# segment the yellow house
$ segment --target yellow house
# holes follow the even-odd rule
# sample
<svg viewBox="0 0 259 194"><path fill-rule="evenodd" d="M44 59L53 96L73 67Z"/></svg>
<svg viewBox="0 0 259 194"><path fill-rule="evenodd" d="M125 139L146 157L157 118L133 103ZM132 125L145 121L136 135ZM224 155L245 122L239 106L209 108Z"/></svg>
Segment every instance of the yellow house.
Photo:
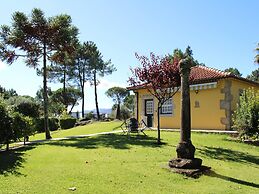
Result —
<svg viewBox="0 0 259 194"><path fill-rule="evenodd" d="M244 89L252 88L259 91L259 83L254 82L241 77L238 77L230 73L203 66L196 66L191 69L191 76L193 78L190 84L191 115L191 123L192 129L208 129L227 130L231 129L232 121L232 113L236 108L240 95ZM138 121L143 120L150 127L157 127L157 101L155 97L151 95L143 85L130 87L128 89L132 90L135 94L135 114ZM160 117L161 128L180 128L180 90L169 100L162 106Z"/></svg>

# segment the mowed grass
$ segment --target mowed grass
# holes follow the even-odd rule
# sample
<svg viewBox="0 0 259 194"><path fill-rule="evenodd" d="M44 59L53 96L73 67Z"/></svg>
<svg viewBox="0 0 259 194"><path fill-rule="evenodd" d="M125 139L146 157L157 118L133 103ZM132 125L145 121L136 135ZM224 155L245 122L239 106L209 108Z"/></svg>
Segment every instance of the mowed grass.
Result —
<svg viewBox="0 0 259 194"><path fill-rule="evenodd" d="M258 147L236 142L229 141L226 135L192 133L192 137L193 143L196 147L196 157L202 158L204 165L212 167L212 172L197 179L188 178L184 176L170 172L167 168L168 160L176 156L175 148L179 140L179 133L175 132L162 132L161 136L164 144L159 146L156 143L156 132L152 131L147 131L147 136L141 135L132 135L129 137L121 133L116 134L102 135L91 137L59 141L54 141L26 147L15 151L0 153L0 193L164 193L195 193L199 194L206 193L214 194L223 193L258 193L259 189L259 151ZM105 129L108 128L115 123L106 123ZM76 187L76 191L69 191L70 187ZM93 126L98 126L100 123Z"/></svg>
<svg viewBox="0 0 259 194"><path fill-rule="evenodd" d="M58 138L70 136L79 135L84 135L96 133L105 132L116 130L120 130L121 129L120 126L122 123L121 121L114 121L110 122L94 122L90 124L84 126L80 126L69 129L53 131L51 131L51 134L52 138ZM37 134L30 136L29 140L31 141L36 140L40 140L45 139L45 133L37 133Z"/></svg>

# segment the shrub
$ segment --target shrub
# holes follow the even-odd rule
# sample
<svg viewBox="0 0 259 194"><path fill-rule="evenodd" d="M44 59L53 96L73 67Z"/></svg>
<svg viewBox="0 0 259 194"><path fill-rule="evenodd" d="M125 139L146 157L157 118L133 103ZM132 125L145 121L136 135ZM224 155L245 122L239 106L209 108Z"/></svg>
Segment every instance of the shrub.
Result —
<svg viewBox="0 0 259 194"><path fill-rule="evenodd" d="M243 93L240 97L240 101L238 105L237 109L234 113L233 118L233 128L237 130L239 132L239 136L242 140L243 139L254 137L258 138L259 136L259 94L258 90L256 93L253 89L248 89L243 92Z"/></svg>
<svg viewBox="0 0 259 194"><path fill-rule="evenodd" d="M36 103L32 101L25 101L20 103L15 106L15 111L16 111L23 114L23 115L28 116L35 118L39 117L39 108L40 108L39 104Z"/></svg>
<svg viewBox="0 0 259 194"><path fill-rule="evenodd" d="M14 96L16 97L12 97L7 100L8 105L9 105L13 107L15 112L17 112L21 113L26 116L31 116L29 117L35 118L39 117L40 111L40 104L37 103L32 97L26 96Z"/></svg>
<svg viewBox="0 0 259 194"><path fill-rule="evenodd" d="M15 113L12 113L12 127L15 133L15 136L19 138L23 137L24 139L24 145L28 136L29 136L35 133L33 126L33 119L31 117L25 116L22 114L17 112L13 112Z"/></svg>
<svg viewBox="0 0 259 194"><path fill-rule="evenodd" d="M0 144L6 144L6 150L10 149L9 148L9 144L12 140L16 140L18 138L15 135L15 134L12 127L12 117L11 119L8 109L7 111L7 107L3 100L0 97Z"/></svg>
<svg viewBox="0 0 259 194"><path fill-rule="evenodd" d="M60 125L61 129L67 129L71 128L75 126L76 120L75 118L60 118Z"/></svg>
<svg viewBox="0 0 259 194"><path fill-rule="evenodd" d="M84 120L89 120L94 119L94 115L93 111L89 111L91 112L86 113Z"/></svg>
<svg viewBox="0 0 259 194"><path fill-rule="evenodd" d="M59 119L54 117L50 118L49 119L49 127L50 131L53 131L58 130L59 126ZM42 117L35 120L35 129L39 132L45 132L44 127L44 118Z"/></svg>
<svg viewBox="0 0 259 194"><path fill-rule="evenodd" d="M59 119L54 117L50 118L49 119L49 127L51 131L53 131L58 130L60 126L59 123Z"/></svg>

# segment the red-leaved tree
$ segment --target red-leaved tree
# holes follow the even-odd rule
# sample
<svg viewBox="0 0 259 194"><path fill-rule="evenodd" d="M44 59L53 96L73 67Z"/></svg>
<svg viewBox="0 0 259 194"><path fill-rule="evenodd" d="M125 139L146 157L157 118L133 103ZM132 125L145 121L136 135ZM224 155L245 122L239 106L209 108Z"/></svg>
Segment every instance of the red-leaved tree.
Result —
<svg viewBox="0 0 259 194"><path fill-rule="evenodd" d="M157 143L161 144L160 133L160 111L162 106L165 102L173 97L180 88L180 81L179 62L183 55L183 53L179 50L175 50L174 55L172 56L159 57L152 53L150 53L150 58L143 56L139 56L136 52L136 58L141 62L141 66L134 69L131 69L132 73L132 77L130 77L129 81L132 86L141 85L145 87L149 92L152 95L156 98L158 102L157 107L158 107L157 112L157 130L158 132Z"/></svg>

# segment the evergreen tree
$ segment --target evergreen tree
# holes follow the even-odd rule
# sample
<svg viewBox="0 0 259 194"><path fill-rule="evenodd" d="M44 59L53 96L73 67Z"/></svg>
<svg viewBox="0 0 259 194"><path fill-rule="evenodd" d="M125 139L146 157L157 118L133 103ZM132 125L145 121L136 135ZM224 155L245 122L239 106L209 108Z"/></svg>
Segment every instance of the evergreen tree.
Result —
<svg viewBox="0 0 259 194"><path fill-rule="evenodd" d="M11 26L5 25L1 25L0 36L0 58L10 64L11 64L19 57L25 57L25 62L27 66L37 68L42 72L43 78L43 88L44 110L44 123L46 136L46 140L51 138L48 126L48 106L47 83L48 70L47 67L47 60L55 62L59 62L60 53L67 52L73 52L74 48L74 44L77 40L78 29L72 25L72 21L70 16L63 14L57 16L46 18L42 10L38 9L33 9L30 16L28 16L21 12L16 12L13 14ZM39 68L41 60L42 60L42 68Z"/></svg>
<svg viewBox="0 0 259 194"><path fill-rule="evenodd" d="M229 68L228 68L223 71L228 72L229 72L233 74L234 75L238 76L239 77L243 76L242 75L237 68L233 68L231 67Z"/></svg>
<svg viewBox="0 0 259 194"><path fill-rule="evenodd" d="M121 109L121 104L126 97L129 96L129 92L124 88L118 87L112 87L107 90L105 94L109 97L113 99L113 101L117 104L117 108L116 119L121 119L121 114L120 107Z"/></svg>

